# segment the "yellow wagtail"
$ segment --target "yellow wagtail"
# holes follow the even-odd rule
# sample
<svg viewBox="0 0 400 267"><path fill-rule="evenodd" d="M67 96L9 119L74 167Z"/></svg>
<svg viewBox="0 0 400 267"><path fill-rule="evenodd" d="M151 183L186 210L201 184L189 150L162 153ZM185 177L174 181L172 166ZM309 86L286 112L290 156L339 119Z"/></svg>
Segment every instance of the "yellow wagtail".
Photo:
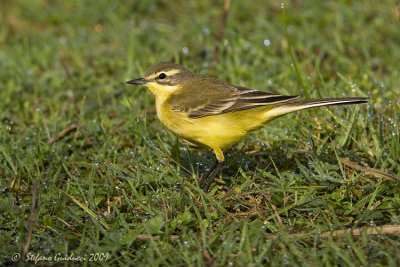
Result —
<svg viewBox="0 0 400 267"><path fill-rule="evenodd" d="M359 104L368 102L367 98L363 97L332 98L303 100L297 100L298 96L288 96L268 93L244 87L231 85L213 78L197 76L182 66L171 62L155 64L142 78L129 81L126 83L144 85L155 95L157 114L162 123L175 134L194 143L211 148L216 155L217 161L203 177L199 184L207 192L220 169L224 160L222 149L230 147L239 141L251 131L262 127L271 120L288 113L308 108L328 105Z"/></svg>

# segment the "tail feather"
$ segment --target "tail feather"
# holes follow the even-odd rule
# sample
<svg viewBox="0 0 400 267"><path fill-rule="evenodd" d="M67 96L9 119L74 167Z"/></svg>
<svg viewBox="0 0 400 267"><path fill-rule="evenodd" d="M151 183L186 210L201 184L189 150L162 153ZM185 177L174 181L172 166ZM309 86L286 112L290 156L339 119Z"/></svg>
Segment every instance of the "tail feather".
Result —
<svg viewBox="0 0 400 267"><path fill-rule="evenodd" d="M296 99L292 101L285 102L280 105L278 105L270 110L266 112L265 116L272 119L292 112L310 108L315 107L333 105L363 104L368 102L368 98L364 97L349 97L347 98L330 98L320 99L300 100Z"/></svg>

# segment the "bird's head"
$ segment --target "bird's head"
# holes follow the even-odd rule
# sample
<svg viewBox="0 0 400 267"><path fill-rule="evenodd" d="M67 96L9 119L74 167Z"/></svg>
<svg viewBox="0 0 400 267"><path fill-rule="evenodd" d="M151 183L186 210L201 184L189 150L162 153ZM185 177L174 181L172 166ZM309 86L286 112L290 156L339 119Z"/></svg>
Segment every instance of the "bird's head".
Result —
<svg viewBox="0 0 400 267"><path fill-rule="evenodd" d="M165 63L160 63L154 66L141 78L131 80L126 83L131 84L136 84L143 85L149 89L156 97L169 95L178 90L186 83L190 81L194 76L194 74L180 65L172 62L163 62Z"/></svg>

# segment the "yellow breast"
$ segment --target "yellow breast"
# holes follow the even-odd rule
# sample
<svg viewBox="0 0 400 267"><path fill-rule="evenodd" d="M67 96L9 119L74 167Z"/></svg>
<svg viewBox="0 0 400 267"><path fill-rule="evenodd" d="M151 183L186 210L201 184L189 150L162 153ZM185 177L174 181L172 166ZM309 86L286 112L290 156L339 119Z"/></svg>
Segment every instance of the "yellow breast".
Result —
<svg viewBox="0 0 400 267"><path fill-rule="evenodd" d="M188 117L186 113L173 110L171 106L160 99L156 99L157 114L160 120L170 131L179 136L190 141L204 145L213 149L218 148L228 148L239 141L250 131L261 127L267 122L263 119L263 115L265 112L265 107L256 108L240 111L221 114L192 119Z"/></svg>

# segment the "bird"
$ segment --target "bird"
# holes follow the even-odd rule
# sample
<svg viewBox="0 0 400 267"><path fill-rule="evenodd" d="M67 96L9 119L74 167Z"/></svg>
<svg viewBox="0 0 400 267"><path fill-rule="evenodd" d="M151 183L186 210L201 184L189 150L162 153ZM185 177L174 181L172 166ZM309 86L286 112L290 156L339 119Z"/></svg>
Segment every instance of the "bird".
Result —
<svg viewBox="0 0 400 267"><path fill-rule="evenodd" d="M216 157L216 162L201 178L199 185L206 193L209 189L223 165L224 159L223 149L228 149L238 142L251 132L264 126L272 120L286 114L297 111L314 107L333 105L358 104L367 103L368 97L353 97L331 98L299 100L297 95L284 95L269 93L241 86L235 86L211 77L204 77L195 74L179 64L172 62L163 62L153 66L145 73L143 77L127 81L128 84L141 85L147 87L155 97L156 112L159 119L172 133L195 144L212 149Z"/></svg>

